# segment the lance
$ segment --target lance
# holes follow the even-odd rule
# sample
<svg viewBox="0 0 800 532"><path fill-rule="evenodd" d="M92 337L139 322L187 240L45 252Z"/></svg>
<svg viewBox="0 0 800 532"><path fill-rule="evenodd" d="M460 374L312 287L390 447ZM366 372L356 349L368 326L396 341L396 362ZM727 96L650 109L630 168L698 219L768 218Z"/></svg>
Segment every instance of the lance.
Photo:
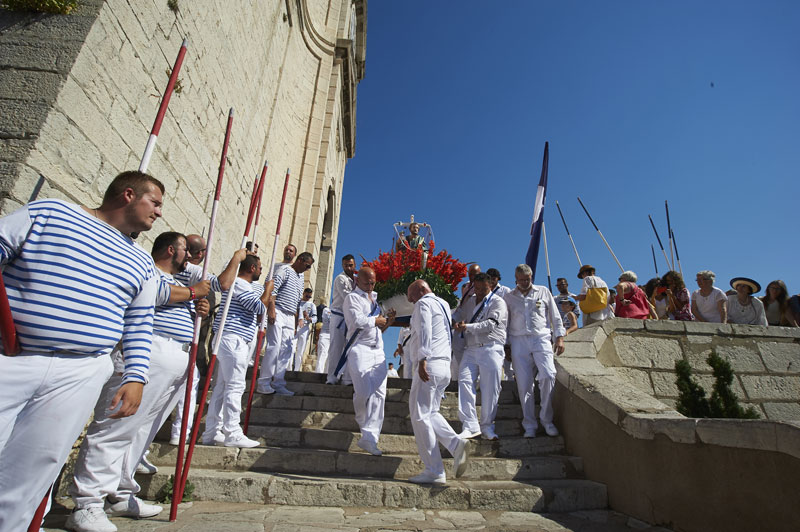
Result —
<svg viewBox="0 0 800 532"><path fill-rule="evenodd" d="M265 337L267 317L265 313L261 318L256 343L256 349L253 370L253 376L251 380L246 411L243 426L243 431L246 436L248 432L253 398L256 386L260 357ZM283 215L290 177L290 171L287 167L287 169L279 213L270 263L266 281L265 282L265 290L268 289L270 281L272 280Z"/></svg>
<svg viewBox="0 0 800 532"><path fill-rule="evenodd" d="M672 270L671 265L659 236L651 216L648 215L650 222L654 232L667 264L668 270Z"/></svg>
<svg viewBox="0 0 800 532"><path fill-rule="evenodd" d="M139 167L140 172L146 172L153 152L155 147L162 123L167 110L168 106L187 49L188 43L188 39L184 39L181 46L170 76L149 137Z"/></svg>
<svg viewBox="0 0 800 532"><path fill-rule="evenodd" d="M52 489L52 485L51 485L41 502L36 511L27 529L27 532L38 532L41 530L44 518L45 513L47 509L50 496Z"/></svg>
<svg viewBox="0 0 800 532"><path fill-rule="evenodd" d="M566 223L565 219L559 205L558 201L556 201L556 205L560 215L563 224L568 236L573 248L575 255L580 266L582 266L582 263L577 251L574 241Z"/></svg>
<svg viewBox="0 0 800 532"><path fill-rule="evenodd" d="M669 241L670 253L670 260L671 268L674 272L675 261L674 259L673 248L673 235L670 222L669 211L668 207L668 203L665 199L665 205L667 224Z"/></svg>
<svg viewBox="0 0 800 532"><path fill-rule="evenodd" d="M654 249L654 247L651 243L651 251L654 264L655 272L657 278L658 276L658 272L656 259Z"/></svg>
<svg viewBox="0 0 800 532"><path fill-rule="evenodd" d="M552 294L551 276L548 251L545 224L542 220L542 232L545 256L548 283L548 287Z"/></svg>
<svg viewBox="0 0 800 532"><path fill-rule="evenodd" d="M681 274L681 276L683 276L679 254L677 248L677 243L673 233L671 232L672 239L675 251L675 254L678 265L679 271Z"/></svg>
<svg viewBox="0 0 800 532"><path fill-rule="evenodd" d="M612 249L594 221L586 208L578 196L578 201L585 212L590 221L606 246L620 269L624 272L624 269L614 253Z"/></svg>
<svg viewBox="0 0 800 532"><path fill-rule="evenodd" d="M192 341L189 356L183 413L178 449L178 455L176 463L173 488L173 495L170 512L170 520L174 521L177 513L177 506L182 498L182 493L178 497L181 484L181 477L187 431L187 424L192 414L192 385L196 363L202 317L196 316ZM209 265L209 259L213 250L213 238L223 179L234 114L234 110L232 107L229 112L223 144L210 220L205 256L203 262L201 279L206 279ZM204 410L202 405L200 411Z"/></svg>
<svg viewBox="0 0 800 532"><path fill-rule="evenodd" d="M199 403L201 407L197 412L183 470L181 474L181 480L180 491L177 498L178 501L182 500L196 442L203 413L203 409L207 397L214 368L233 294L235 286L231 286L223 303L222 313L209 360L208 369ZM244 248L249 237L258 198L252 198L244 232L239 249ZM265 162L257 190L257 194L261 194L264 186L266 170L269 165ZM239 266L238 264L233 278L238 278Z"/></svg>

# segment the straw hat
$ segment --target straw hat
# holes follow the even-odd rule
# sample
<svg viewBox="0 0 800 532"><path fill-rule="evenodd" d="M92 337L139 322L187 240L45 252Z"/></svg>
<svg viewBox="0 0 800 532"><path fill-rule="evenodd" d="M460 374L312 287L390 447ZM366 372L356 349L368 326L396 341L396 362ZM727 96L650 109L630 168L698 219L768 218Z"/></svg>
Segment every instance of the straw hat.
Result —
<svg viewBox="0 0 800 532"><path fill-rule="evenodd" d="M736 277L730 280L730 284L733 289L736 289L738 285L743 284L751 288L751 294L755 294L761 290L759 283L754 280L744 277Z"/></svg>
<svg viewBox="0 0 800 532"><path fill-rule="evenodd" d="M586 273L587 272L594 272L595 268L592 266L587 264L582 266L581 267L578 273L578 278L581 279L582 274Z"/></svg>

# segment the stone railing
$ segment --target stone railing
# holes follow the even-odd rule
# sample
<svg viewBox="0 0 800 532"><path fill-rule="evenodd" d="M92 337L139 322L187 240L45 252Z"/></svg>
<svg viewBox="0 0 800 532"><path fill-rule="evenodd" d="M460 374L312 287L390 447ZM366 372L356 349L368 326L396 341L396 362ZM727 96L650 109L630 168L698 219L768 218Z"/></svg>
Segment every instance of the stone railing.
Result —
<svg viewBox="0 0 800 532"><path fill-rule="evenodd" d="M558 379L555 399L556 421L564 434L569 453L582 456L588 478L607 484L610 507L649 522L681 530L796 530L800 519L800 496L795 486L800 470L800 374L800 329L614 319L576 331L567 337L565 354L557 358ZM753 404L767 420L690 419L675 411L674 362L682 357L688 360L710 394L712 376L705 360L711 349L730 361L736 373L735 389L745 404Z"/></svg>

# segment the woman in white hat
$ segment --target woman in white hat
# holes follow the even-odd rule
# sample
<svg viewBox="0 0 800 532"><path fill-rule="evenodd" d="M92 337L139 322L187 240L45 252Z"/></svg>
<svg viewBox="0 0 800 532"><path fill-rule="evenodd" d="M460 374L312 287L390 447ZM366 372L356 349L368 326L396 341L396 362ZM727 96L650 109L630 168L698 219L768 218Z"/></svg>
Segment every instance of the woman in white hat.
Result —
<svg viewBox="0 0 800 532"><path fill-rule="evenodd" d="M760 292L761 287L757 282L751 279L744 277L734 277L730 282L733 289L736 290L736 294L728 296L727 310L728 312L728 323L759 325L768 326L763 304L758 298L752 297L754 293Z"/></svg>

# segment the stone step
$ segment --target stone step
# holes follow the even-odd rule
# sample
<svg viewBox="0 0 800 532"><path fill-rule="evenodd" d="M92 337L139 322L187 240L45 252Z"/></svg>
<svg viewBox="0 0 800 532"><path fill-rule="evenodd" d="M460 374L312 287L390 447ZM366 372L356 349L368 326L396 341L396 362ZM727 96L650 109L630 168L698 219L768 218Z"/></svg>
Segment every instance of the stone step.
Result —
<svg viewBox="0 0 800 532"><path fill-rule="evenodd" d="M449 479L446 486L423 486L395 480L358 479L297 475L276 475L252 472L203 470L193 468L188 479L195 487L193 497L198 500L335 507L412 508L432 509L436 508L536 512L569 512L607 508L607 493L604 485L592 481L573 479L566 480L518 481L470 481ZM161 466L155 475L136 475L142 490L139 495L144 498L152 498L167 483L169 476L174 474L174 468Z"/></svg>
<svg viewBox="0 0 800 532"><path fill-rule="evenodd" d="M262 471L272 473L323 475L334 475L350 477L374 477L392 479L406 479L421 472L425 466L417 455L393 455L373 456L363 451L355 452L274 447L261 447L244 449L198 445L195 449L192 464L192 468L237 471ZM582 473L582 462L579 458L563 456L537 456L514 458L499 458L474 456L468 462L462 480L491 480L554 479L575 478ZM153 444L147 459L158 466L174 465L177 457L177 447L167 444ZM446 471L451 469L453 459L445 458Z"/></svg>
<svg viewBox="0 0 800 532"><path fill-rule="evenodd" d="M352 400L353 392L352 386L336 385L327 385L319 382L291 381L287 380L287 387L297 395L319 397L339 398ZM388 378L386 404L397 402L408 405L411 380ZM504 385L499 396L498 404L518 405L519 401L517 397L515 387ZM442 405L458 405L457 395L458 389L454 382L446 390L446 399L442 400ZM410 385L401 387L395 385L407 382ZM477 396L477 403L480 404L480 391ZM253 397L261 397L259 393ZM305 373L297 373L301 375L308 375ZM318 375L313 373L309 375Z"/></svg>
<svg viewBox="0 0 800 532"><path fill-rule="evenodd" d="M251 425L248 436L259 440L266 446L315 449L323 449L354 452L361 452L356 443L360 436L358 432L324 429ZM473 456L512 458L560 454L564 453L564 442L561 436L551 438L542 433L539 437L531 439L519 437L506 437L494 442L477 438L471 439L470 452ZM380 449L389 454L417 454L417 446L413 435L383 433L380 439Z"/></svg>
<svg viewBox="0 0 800 532"><path fill-rule="evenodd" d="M308 410L309 411L319 411L354 414L352 395L348 398L340 398L300 395L291 396L275 395L265 395L257 394L253 400L253 408ZM407 418L409 414L409 401L403 402L387 401L384 406L384 412L385 418L394 417ZM496 419L521 419L522 415L521 405L517 404L499 404ZM440 408L440 412L447 418L457 418L458 408L457 397L453 393ZM477 406L479 413L481 407Z"/></svg>
<svg viewBox="0 0 800 532"><path fill-rule="evenodd" d="M288 427L319 428L355 432L359 431L354 414L320 411L271 408L254 408L251 413L250 426L260 425ZM384 419L382 434L413 434L411 423L407 416L403 417L392 416ZM502 419L498 418L495 423L495 432L501 437L523 435L520 418ZM457 433L463 429L462 425L453 411L451 415L442 413Z"/></svg>

